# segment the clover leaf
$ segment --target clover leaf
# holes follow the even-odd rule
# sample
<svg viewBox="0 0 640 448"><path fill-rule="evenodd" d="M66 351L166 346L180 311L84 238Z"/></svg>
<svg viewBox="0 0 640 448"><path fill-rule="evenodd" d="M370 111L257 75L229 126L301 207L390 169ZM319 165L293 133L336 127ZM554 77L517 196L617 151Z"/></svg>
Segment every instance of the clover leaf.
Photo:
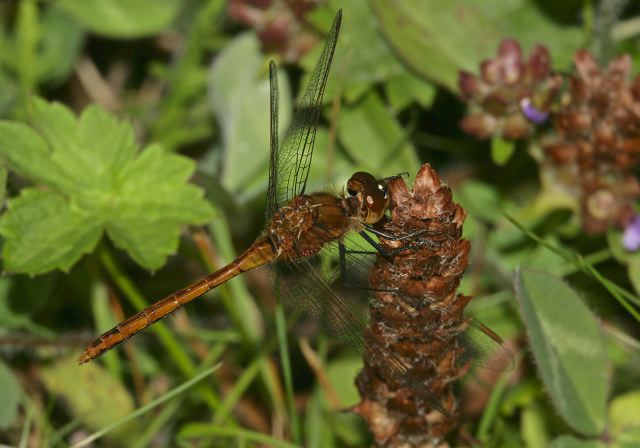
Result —
<svg viewBox="0 0 640 448"><path fill-rule="evenodd" d="M141 150L135 142L133 130L128 123L118 120L97 106L89 106L78 119L63 105L34 98L30 103L26 122L0 121L0 152L6 159L11 170L32 181L34 185L23 189L18 196L10 200L6 211L0 218L0 233L5 239L3 253L6 269L17 272L40 274L57 268L67 271L84 254L92 251L105 231L116 246L128 252L135 261L147 269L155 270L163 265L168 255L177 250L180 227L185 224L202 224L212 217L213 209L204 199L202 190L187 182L195 169L194 161L182 156L165 152L156 144Z"/></svg>

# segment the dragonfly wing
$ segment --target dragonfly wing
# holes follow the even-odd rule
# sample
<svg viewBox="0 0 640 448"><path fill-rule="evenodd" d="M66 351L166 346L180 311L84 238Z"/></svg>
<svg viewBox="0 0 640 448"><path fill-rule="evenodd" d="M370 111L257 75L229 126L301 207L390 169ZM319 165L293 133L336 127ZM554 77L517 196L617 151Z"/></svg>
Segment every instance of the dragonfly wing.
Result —
<svg viewBox="0 0 640 448"><path fill-rule="evenodd" d="M319 324L326 333L362 352L364 347L362 335L368 324L367 310L368 306L368 291L344 286L340 276L339 259L339 251L336 244L327 244L320 254L310 257L297 259L291 262L276 263L270 267L276 272L272 277L272 285L282 299L284 303L291 311L302 312ZM366 273L366 264L364 260L358 259L359 266L365 266L360 269L360 282Z"/></svg>
<svg viewBox="0 0 640 448"><path fill-rule="evenodd" d="M473 365L497 371L509 371L513 369L515 365L513 354L497 334L480 322L472 318L467 317L465 320L467 327L458 340L465 349L464 353L460 359L461 363L469 362Z"/></svg>
<svg viewBox="0 0 640 448"><path fill-rule="evenodd" d="M270 87L270 153L269 180L267 192L267 196L266 217L268 222L278 208L277 198L277 185L278 179L277 174L279 150L278 128L279 112L279 94L278 85L277 68L273 59L269 64Z"/></svg>
<svg viewBox="0 0 640 448"><path fill-rule="evenodd" d="M373 292L368 289L368 273L376 254L357 253L349 252L345 255L345 263L348 269L348 284L344 283L340 268L338 243L326 244L320 254L311 257L301 258L288 263L276 263L270 267L277 271L272 277L275 281L274 287L290 310L303 312L314 319L327 333L350 346L366 357L377 359L376 365L385 365L384 371L378 373L388 383L411 389L415 393L444 415L450 415L428 388L429 378L417 378L412 372L409 362L387 348L373 332L369 325L369 307ZM351 250L360 250L364 252L371 249L361 246L359 242L352 241L348 243Z"/></svg>
<svg viewBox="0 0 640 448"><path fill-rule="evenodd" d="M281 145L277 141L277 120L274 120L274 114L277 115L277 99L275 109L273 100L277 95L277 82L274 75L275 71L271 69L271 96L272 100L270 176L269 177L267 214L269 218L273 212L296 196L304 193L311 163L315 136L322 106L322 100L337 40L341 22L341 10L336 16L319 60L313 72L295 113L290 126Z"/></svg>

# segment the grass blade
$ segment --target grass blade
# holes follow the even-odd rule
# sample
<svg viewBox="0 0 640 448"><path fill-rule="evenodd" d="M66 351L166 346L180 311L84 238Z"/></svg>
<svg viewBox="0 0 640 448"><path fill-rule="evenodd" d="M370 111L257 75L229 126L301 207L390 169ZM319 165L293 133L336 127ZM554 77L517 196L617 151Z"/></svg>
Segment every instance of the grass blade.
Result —
<svg viewBox="0 0 640 448"><path fill-rule="evenodd" d="M180 394L210 375L220 367L222 363L220 363L202 372L191 379L185 382L168 392L164 395L139 408L125 417L116 421L88 437L73 445L73 448L78 448L87 445L93 441L98 439L119 426L140 416L167 401Z"/></svg>

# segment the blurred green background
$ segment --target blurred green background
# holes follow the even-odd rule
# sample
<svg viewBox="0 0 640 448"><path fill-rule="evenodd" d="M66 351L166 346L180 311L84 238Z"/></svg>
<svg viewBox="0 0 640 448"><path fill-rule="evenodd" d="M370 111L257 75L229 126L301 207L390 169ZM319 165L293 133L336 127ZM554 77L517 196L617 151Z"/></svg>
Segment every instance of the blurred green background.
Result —
<svg viewBox="0 0 640 448"><path fill-rule="evenodd" d="M507 340L519 365L505 374L476 372L460 384L463 428L485 446L640 446L640 359L638 352L640 257L622 249L619 229L595 237L582 233L573 206L542 190L542 177L528 142L481 141L463 133L458 124L466 112L458 91L458 71L478 72L480 62L495 55L500 42L508 36L519 41L525 54L538 42L549 49L556 72L570 73L575 50L588 48L604 62L626 51L638 68L640 27L638 3L617 1L473 0L341 1L268 0L17 0L0 2L0 149L6 162L0 171L4 209L0 224L5 275L0 278L0 443L12 446L69 446L95 436L91 446L368 446L371 442L363 421L342 410L359 402L353 380L362 363L357 354L294 321L280 322L276 300L261 270L247 273L212 292L102 358L79 369L74 360L93 337L157 299L223 266L249 245L262 229L269 160L269 59L279 66L281 135L287 125L337 10L343 8L343 23L327 87L308 189L340 192L353 171L368 171L380 177L409 171L411 181L422 162L432 163L468 212L464 235L472 242L472 258L460 291L476 296L468 311ZM288 327L288 343L276 333Z"/></svg>

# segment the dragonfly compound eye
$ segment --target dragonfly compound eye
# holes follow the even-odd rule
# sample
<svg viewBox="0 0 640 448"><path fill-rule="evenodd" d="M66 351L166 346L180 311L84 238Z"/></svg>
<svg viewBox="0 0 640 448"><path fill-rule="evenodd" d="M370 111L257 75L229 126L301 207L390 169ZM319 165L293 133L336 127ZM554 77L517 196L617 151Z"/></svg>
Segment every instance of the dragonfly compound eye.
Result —
<svg viewBox="0 0 640 448"><path fill-rule="evenodd" d="M386 182L376 180L371 174L364 172L357 172L352 175L347 184L347 191L352 196L359 196L361 209L363 213L363 219L366 224L372 224L378 222L384 215L388 203Z"/></svg>
<svg viewBox="0 0 640 448"><path fill-rule="evenodd" d="M370 174L363 172L355 172L347 182L347 191L351 196L355 196L363 192L367 188L367 184L370 183L373 178Z"/></svg>

